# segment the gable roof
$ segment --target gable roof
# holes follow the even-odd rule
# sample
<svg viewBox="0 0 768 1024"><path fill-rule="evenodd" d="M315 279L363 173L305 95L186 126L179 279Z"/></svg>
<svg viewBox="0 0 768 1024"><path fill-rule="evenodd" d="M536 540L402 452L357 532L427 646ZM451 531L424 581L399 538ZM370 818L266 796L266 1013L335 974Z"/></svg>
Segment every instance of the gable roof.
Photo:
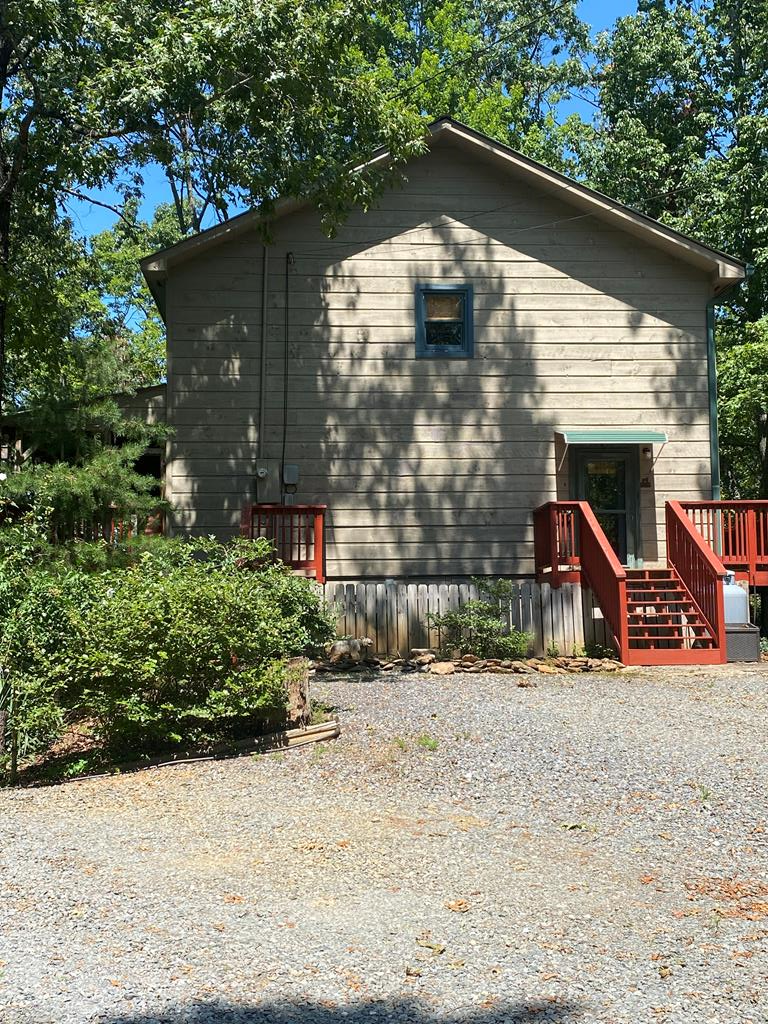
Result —
<svg viewBox="0 0 768 1024"><path fill-rule="evenodd" d="M712 248L546 166L449 117L444 117L428 125L426 140L428 149L437 143L453 144L480 160L535 185L540 189L612 225L665 252L710 274L714 295L746 278L746 264L737 258ZM263 220L263 212L255 208L144 258L141 262L141 268L160 310L164 315L164 282L169 268L251 230ZM312 199L288 197L277 201L269 215L271 221L311 205ZM382 147L360 170L386 165L391 160L389 151Z"/></svg>

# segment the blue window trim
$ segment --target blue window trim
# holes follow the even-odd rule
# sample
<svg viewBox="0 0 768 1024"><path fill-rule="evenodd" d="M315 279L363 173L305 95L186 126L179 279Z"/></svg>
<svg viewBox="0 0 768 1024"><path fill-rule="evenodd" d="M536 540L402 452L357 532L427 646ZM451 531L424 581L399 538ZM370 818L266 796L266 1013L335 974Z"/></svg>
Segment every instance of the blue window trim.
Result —
<svg viewBox="0 0 768 1024"><path fill-rule="evenodd" d="M416 358L440 358L463 359L473 358L474 352L473 309L473 285L425 284L417 284L415 290L416 336ZM425 298L429 293L462 293L464 297L464 343L460 348L449 346L428 345L426 339L425 316Z"/></svg>

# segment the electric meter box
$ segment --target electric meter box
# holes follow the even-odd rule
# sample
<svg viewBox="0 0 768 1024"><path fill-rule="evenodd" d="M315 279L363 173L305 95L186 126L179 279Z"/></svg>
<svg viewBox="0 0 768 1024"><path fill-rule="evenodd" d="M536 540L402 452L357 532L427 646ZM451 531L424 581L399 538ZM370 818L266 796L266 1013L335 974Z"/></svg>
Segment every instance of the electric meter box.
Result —
<svg viewBox="0 0 768 1024"><path fill-rule="evenodd" d="M280 459L259 459L255 466L255 484L256 502L261 503L280 503L282 490L280 478Z"/></svg>

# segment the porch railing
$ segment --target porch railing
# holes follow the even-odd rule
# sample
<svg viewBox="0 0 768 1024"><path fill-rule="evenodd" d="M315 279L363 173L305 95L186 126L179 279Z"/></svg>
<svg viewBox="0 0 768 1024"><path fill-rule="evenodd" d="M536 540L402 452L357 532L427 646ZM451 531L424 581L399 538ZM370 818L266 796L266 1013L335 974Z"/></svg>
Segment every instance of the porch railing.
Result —
<svg viewBox="0 0 768 1024"><path fill-rule="evenodd" d="M241 517L241 534L252 539L265 538L274 543L277 557L292 569L311 575L320 583L325 583L325 516L327 505L286 505L261 503L244 505Z"/></svg>
<svg viewBox="0 0 768 1024"><path fill-rule="evenodd" d="M668 563L674 568L687 587L701 614L709 626L720 649L725 652L725 630L723 581L726 574L724 566L712 549L711 544L694 524L687 514L686 503L667 501L665 510L667 553Z"/></svg>
<svg viewBox="0 0 768 1024"><path fill-rule="evenodd" d="M768 501L682 501L679 505L695 529L724 565L746 579L752 585L768 585Z"/></svg>
<svg viewBox="0 0 768 1024"><path fill-rule="evenodd" d="M543 573L547 574L546 580L556 589L563 582L579 582L580 562L578 548L578 516L580 503L576 501L547 502L533 511L534 527L534 553L537 578L543 579Z"/></svg>
<svg viewBox="0 0 768 1024"><path fill-rule="evenodd" d="M582 574L593 593L614 636L622 657L628 649L627 575L588 503L581 501L548 502L534 511L534 543L537 580L550 582L552 587L558 588L565 579L577 581Z"/></svg>

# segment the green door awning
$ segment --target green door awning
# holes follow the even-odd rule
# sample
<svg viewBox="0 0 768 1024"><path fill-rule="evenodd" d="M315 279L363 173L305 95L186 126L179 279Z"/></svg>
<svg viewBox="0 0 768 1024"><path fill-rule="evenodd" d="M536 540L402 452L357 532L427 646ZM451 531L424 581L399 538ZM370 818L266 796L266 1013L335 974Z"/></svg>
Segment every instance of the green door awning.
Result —
<svg viewBox="0 0 768 1024"><path fill-rule="evenodd" d="M565 428L555 432L564 439L566 445L642 445L665 444L668 440L668 434L662 431L642 430L586 430Z"/></svg>

